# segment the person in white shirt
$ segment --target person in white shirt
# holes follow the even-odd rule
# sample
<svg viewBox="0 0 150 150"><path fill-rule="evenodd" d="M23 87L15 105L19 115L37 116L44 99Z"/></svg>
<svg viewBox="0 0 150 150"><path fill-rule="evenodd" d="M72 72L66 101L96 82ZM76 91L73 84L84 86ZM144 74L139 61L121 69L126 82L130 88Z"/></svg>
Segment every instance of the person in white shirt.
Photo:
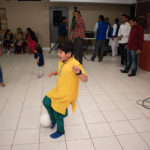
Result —
<svg viewBox="0 0 150 150"><path fill-rule="evenodd" d="M120 27L119 23L119 19L117 18L115 18L114 22L115 20L115 22L112 28L111 27L110 35L110 39L109 44L111 47L112 52L112 56L117 56L117 52L118 42L117 36L118 38L118 32Z"/></svg>
<svg viewBox="0 0 150 150"><path fill-rule="evenodd" d="M121 56L121 65L126 65L127 63L127 54L126 45L127 45L130 32L131 27L130 26L127 20L127 18L128 20L127 15L123 14L121 17L122 25L121 23L120 28L118 34L118 39L119 45Z"/></svg>

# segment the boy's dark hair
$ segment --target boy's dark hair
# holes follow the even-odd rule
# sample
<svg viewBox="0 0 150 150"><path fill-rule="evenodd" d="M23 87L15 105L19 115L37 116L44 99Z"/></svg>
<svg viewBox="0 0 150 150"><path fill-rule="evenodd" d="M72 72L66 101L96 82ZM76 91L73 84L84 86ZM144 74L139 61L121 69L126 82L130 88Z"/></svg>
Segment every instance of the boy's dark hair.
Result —
<svg viewBox="0 0 150 150"><path fill-rule="evenodd" d="M60 49L66 53L71 52L71 57L74 53L74 43L73 45L72 41L68 40L66 40L64 41L60 43L59 42L58 49Z"/></svg>
<svg viewBox="0 0 150 150"><path fill-rule="evenodd" d="M99 19L101 19L101 21L104 21L104 16L103 15L99 15Z"/></svg>
<svg viewBox="0 0 150 150"><path fill-rule="evenodd" d="M137 18L135 17L130 17L129 20L136 21L137 23Z"/></svg>
<svg viewBox="0 0 150 150"><path fill-rule="evenodd" d="M36 46L36 50L38 54L43 54L43 51L41 46L39 45L41 44L37 44Z"/></svg>
<svg viewBox="0 0 150 150"><path fill-rule="evenodd" d="M119 22L119 18L115 18L115 22L119 23L117 22Z"/></svg>

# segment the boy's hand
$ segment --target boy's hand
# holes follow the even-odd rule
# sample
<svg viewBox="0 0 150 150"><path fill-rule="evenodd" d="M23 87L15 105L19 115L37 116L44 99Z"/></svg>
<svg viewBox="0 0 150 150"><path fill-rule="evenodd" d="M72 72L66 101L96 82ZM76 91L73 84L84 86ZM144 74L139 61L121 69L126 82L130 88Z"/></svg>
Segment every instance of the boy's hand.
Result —
<svg viewBox="0 0 150 150"><path fill-rule="evenodd" d="M76 73L76 74L80 72L80 68L76 66L73 66L72 68L74 73Z"/></svg>
<svg viewBox="0 0 150 150"><path fill-rule="evenodd" d="M58 75L58 72L50 72L48 75L48 77L55 76L53 75Z"/></svg>
<svg viewBox="0 0 150 150"><path fill-rule="evenodd" d="M83 74L78 66L73 66L72 68L74 73L79 76L80 80L83 82L87 82L88 80L88 76L85 74Z"/></svg>

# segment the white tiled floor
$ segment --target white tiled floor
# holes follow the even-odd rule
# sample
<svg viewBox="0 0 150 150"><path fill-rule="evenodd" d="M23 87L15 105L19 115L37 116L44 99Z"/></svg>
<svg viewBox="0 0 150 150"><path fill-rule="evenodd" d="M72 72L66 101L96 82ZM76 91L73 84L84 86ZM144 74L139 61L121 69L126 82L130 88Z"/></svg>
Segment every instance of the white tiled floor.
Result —
<svg viewBox="0 0 150 150"><path fill-rule="evenodd" d="M16 55L12 54L8 55L4 54L0 59L0 63L2 67L6 86L5 88L0 88L0 150L77 150L150 150L150 110L147 110L136 104L136 101L145 98L150 97L150 72L146 72L139 69L136 77L130 78L125 74L121 74L119 70L123 68L119 67L120 58L118 57L105 56L102 62L97 61L93 62L84 60L84 67L89 77L89 81L86 83L80 83L79 97L78 97L76 113L72 113L71 107L69 107L69 114L65 121L65 135L58 139L52 139L48 136L56 130L56 128L52 130L48 128L41 128L39 121L40 115L46 111L42 104L42 99L47 92L55 86L56 82L56 77L48 78L47 74L51 71L57 70L58 57L54 54L48 55L48 52L45 52L45 60L44 77L40 79L37 78L37 67L32 55L27 54L23 55Z"/></svg>

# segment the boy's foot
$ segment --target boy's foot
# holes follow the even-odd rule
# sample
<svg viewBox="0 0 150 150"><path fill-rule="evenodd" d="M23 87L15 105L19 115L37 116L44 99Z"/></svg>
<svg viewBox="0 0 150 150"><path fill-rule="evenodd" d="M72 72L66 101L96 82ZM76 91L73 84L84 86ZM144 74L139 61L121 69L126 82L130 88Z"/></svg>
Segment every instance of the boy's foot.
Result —
<svg viewBox="0 0 150 150"><path fill-rule="evenodd" d="M40 78L44 75L38 75L38 78Z"/></svg>
<svg viewBox="0 0 150 150"><path fill-rule="evenodd" d="M54 128L56 123L51 123L50 128L53 129Z"/></svg>
<svg viewBox="0 0 150 150"><path fill-rule="evenodd" d="M38 75L38 78L42 78L40 77L44 76L43 73L42 75Z"/></svg>
<svg viewBox="0 0 150 150"><path fill-rule="evenodd" d="M41 78L41 75L38 75L38 78Z"/></svg>
<svg viewBox="0 0 150 150"><path fill-rule="evenodd" d="M5 87L6 86L4 82L0 83L1 88L2 87Z"/></svg>
<svg viewBox="0 0 150 150"><path fill-rule="evenodd" d="M56 131L57 132L52 133L50 136L50 137L56 139L54 138L58 138L64 134L65 133L60 133Z"/></svg>

